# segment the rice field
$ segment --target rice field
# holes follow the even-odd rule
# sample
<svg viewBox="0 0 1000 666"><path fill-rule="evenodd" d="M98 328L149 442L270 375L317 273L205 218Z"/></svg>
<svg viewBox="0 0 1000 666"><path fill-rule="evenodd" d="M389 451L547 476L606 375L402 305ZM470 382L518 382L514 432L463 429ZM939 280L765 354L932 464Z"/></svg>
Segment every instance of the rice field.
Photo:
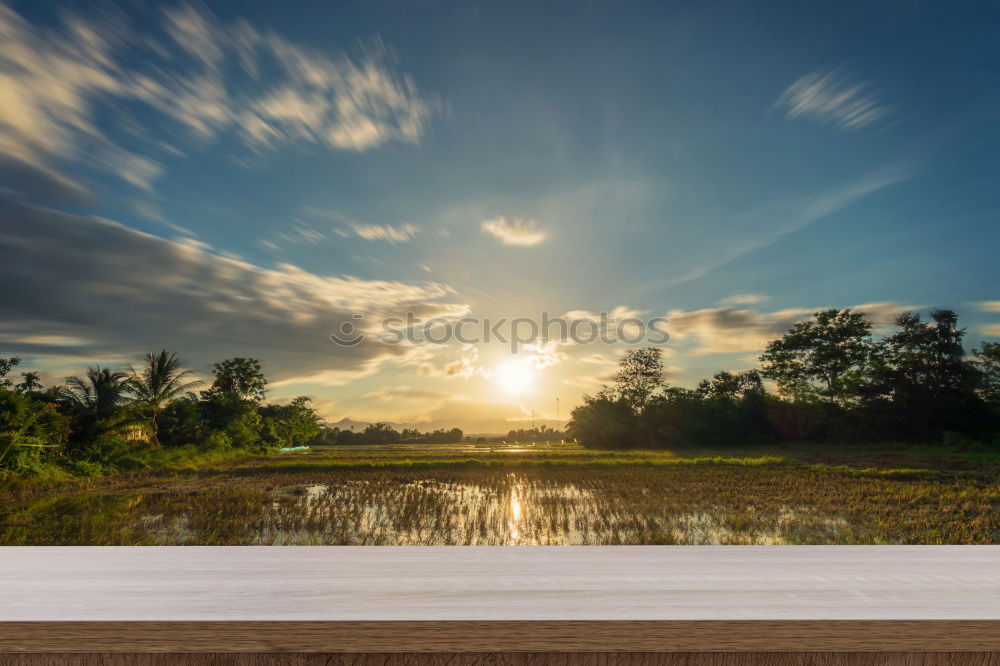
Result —
<svg viewBox="0 0 1000 666"><path fill-rule="evenodd" d="M1 496L0 545L473 545L748 544L939 544L1000 543L1000 488L993 470L869 468L799 462L780 456L681 456L663 452L593 452L566 445L517 447L391 447L313 451L301 456L275 455L209 469L178 469L113 480L9 489Z"/></svg>

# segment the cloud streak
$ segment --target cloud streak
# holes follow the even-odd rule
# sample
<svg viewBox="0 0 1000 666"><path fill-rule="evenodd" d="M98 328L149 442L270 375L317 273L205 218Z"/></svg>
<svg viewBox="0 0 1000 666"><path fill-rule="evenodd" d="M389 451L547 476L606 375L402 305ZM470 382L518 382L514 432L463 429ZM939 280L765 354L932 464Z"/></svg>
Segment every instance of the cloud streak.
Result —
<svg viewBox="0 0 1000 666"><path fill-rule="evenodd" d="M889 108L882 104L866 83L852 81L846 76L836 71L826 73L814 72L804 75L785 90L775 103L776 107L785 108L787 118L808 117L841 130L859 130L885 118L889 113Z"/></svg>
<svg viewBox="0 0 1000 666"><path fill-rule="evenodd" d="M537 246L547 240L548 234L540 228L539 224L533 220L517 218L507 218L503 216L481 222L481 230L497 239L504 245L510 246L529 247Z"/></svg>
<svg viewBox="0 0 1000 666"><path fill-rule="evenodd" d="M261 31L245 21L226 23L186 4L165 10L154 20L164 26L162 34L137 32L126 15L113 11L91 19L69 14L58 28L40 28L0 3L0 117L0 154L40 169L50 169L70 161L80 161L116 175L138 188L149 190L165 171L161 160L180 153L172 144L179 134L167 131L147 113L135 113L138 105L171 119L194 140L213 141L229 131L254 153L295 144L315 144L338 150L365 151L393 141L417 144L440 105L436 99L419 94L413 81L390 66L387 48L376 42L358 59L304 48L270 31ZM131 137L128 148L121 144L124 137Z"/></svg>
<svg viewBox="0 0 1000 666"><path fill-rule="evenodd" d="M426 389L419 389L407 386L401 386L393 388L387 388L365 394L364 398L376 400L384 402L405 401L416 401L439 400L445 398L453 397L453 394L445 392Z"/></svg>
<svg viewBox="0 0 1000 666"><path fill-rule="evenodd" d="M418 231L417 227L411 224L405 224L397 226L386 224L352 223L351 228L357 236L366 240L375 241L385 241L394 244L406 242L412 239Z"/></svg>

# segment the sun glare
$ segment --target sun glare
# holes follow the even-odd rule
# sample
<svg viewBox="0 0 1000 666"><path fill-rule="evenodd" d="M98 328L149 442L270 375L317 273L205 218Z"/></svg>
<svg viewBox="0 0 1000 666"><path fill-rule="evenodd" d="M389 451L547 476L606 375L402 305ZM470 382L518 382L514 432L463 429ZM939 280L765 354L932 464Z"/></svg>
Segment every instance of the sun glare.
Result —
<svg viewBox="0 0 1000 666"><path fill-rule="evenodd" d="M528 358L515 358L504 361L495 367L494 379L502 391L509 395L521 395L533 391L536 374L536 370Z"/></svg>

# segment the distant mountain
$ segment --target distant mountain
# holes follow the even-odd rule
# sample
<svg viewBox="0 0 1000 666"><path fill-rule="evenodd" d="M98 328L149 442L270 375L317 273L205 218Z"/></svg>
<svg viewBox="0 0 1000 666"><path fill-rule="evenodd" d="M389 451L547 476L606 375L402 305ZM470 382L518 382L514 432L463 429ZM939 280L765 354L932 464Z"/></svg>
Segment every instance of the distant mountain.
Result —
<svg viewBox="0 0 1000 666"><path fill-rule="evenodd" d="M356 421L349 417L345 417L340 420L335 422L326 422L326 426L330 428L338 428L342 430L352 430L360 432L366 429L373 422ZM392 428L398 431L404 428L414 427L407 424L403 424L392 422L387 422Z"/></svg>

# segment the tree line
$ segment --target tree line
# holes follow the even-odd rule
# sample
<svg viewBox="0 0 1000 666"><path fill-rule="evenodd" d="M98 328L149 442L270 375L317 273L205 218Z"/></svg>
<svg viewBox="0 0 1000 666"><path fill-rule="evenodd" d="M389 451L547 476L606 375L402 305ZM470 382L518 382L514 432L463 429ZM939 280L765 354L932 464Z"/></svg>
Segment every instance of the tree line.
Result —
<svg viewBox="0 0 1000 666"><path fill-rule="evenodd" d="M651 348L630 350L623 358L613 384L584 399L584 404L573 410L567 434L585 446L599 448L670 447L781 440L884 442L895 441L935 442L945 438L1000 444L1000 343L985 343L968 356L963 345L965 330L959 327L957 315L951 310L935 310L926 321L917 312L899 315L891 332L877 337L864 313L846 309L830 309L795 325L780 338L769 342L760 358L761 369L719 372L690 390L665 383L660 349ZM765 382L773 383L775 393L768 391Z"/></svg>
<svg viewBox="0 0 1000 666"><path fill-rule="evenodd" d="M206 387L192 377L176 354L163 350L147 354L142 364L122 369L93 366L80 376L67 377L62 385L43 387L38 372L22 371L19 380L10 375L21 362L17 357L0 358L0 471L30 475L40 473L54 465L70 474L90 475L154 466L159 453L173 453L175 458L229 452L262 453L268 450L325 444L452 443L463 441L463 432L456 428L423 433L411 428L398 432L385 423L374 423L361 432L326 427L304 395L283 404L265 403L268 382L257 358L230 358L214 364L212 383Z"/></svg>
<svg viewBox="0 0 1000 666"><path fill-rule="evenodd" d="M141 366L120 370L97 366L89 368L84 375L67 377L63 385L43 387L36 372L21 372L19 382L8 376L21 360L15 357L0 359L0 468L30 473L34 466L58 462L72 471L90 474L148 466L153 450L186 446L201 452L240 449L250 452L305 444L320 434L320 420L306 397L298 397L285 404L264 404L267 382L258 359L232 358L213 364L213 382L203 391L196 391L203 383L193 379L176 355L164 350L148 353Z"/></svg>
<svg viewBox="0 0 1000 666"><path fill-rule="evenodd" d="M931 312L929 321L914 313L901 314L891 332L877 337L865 314L848 309L821 311L766 345L759 369L718 373L689 390L665 383L660 349L631 349L622 360L614 382L573 410L565 435L591 448L677 447L782 440L841 441L939 441L944 437L1000 445L1000 343L985 343L967 355L957 316L950 309ZM268 384L258 359L233 357L214 364L212 383L203 391L175 354L163 350L147 354L142 365L124 370L95 366L57 386L42 386L38 372L21 371L19 381L10 375L20 362L17 357L0 358L0 469L31 475L33 468L56 463L74 473L91 474L150 466L156 451L175 450L192 454L227 451L257 452L309 444L362 445L397 443L459 443L465 438L458 428L425 433L375 422L359 432L325 427L304 396L284 404L264 403ZM508 438L517 441L553 441L563 434L544 428L509 432Z"/></svg>
<svg viewBox="0 0 1000 666"><path fill-rule="evenodd" d="M399 431L392 428L390 424L382 422L368 424L364 430L356 431L352 429L330 428L324 428L316 441L328 445L345 446L380 445L396 443L421 443L438 444L459 443L463 441L464 435L463 431L457 427L449 430L440 429L428 432L421 432L415 429L403 428Z"/></svg>
<svg viewBox="0 0 1000 666"><path fill-rule="evenodd" d="M544 425L536 427L516 429L510 430L504 439L515 442L541 443L550 442L554 442L564 438L564 434L560 431Z"/></svg>

